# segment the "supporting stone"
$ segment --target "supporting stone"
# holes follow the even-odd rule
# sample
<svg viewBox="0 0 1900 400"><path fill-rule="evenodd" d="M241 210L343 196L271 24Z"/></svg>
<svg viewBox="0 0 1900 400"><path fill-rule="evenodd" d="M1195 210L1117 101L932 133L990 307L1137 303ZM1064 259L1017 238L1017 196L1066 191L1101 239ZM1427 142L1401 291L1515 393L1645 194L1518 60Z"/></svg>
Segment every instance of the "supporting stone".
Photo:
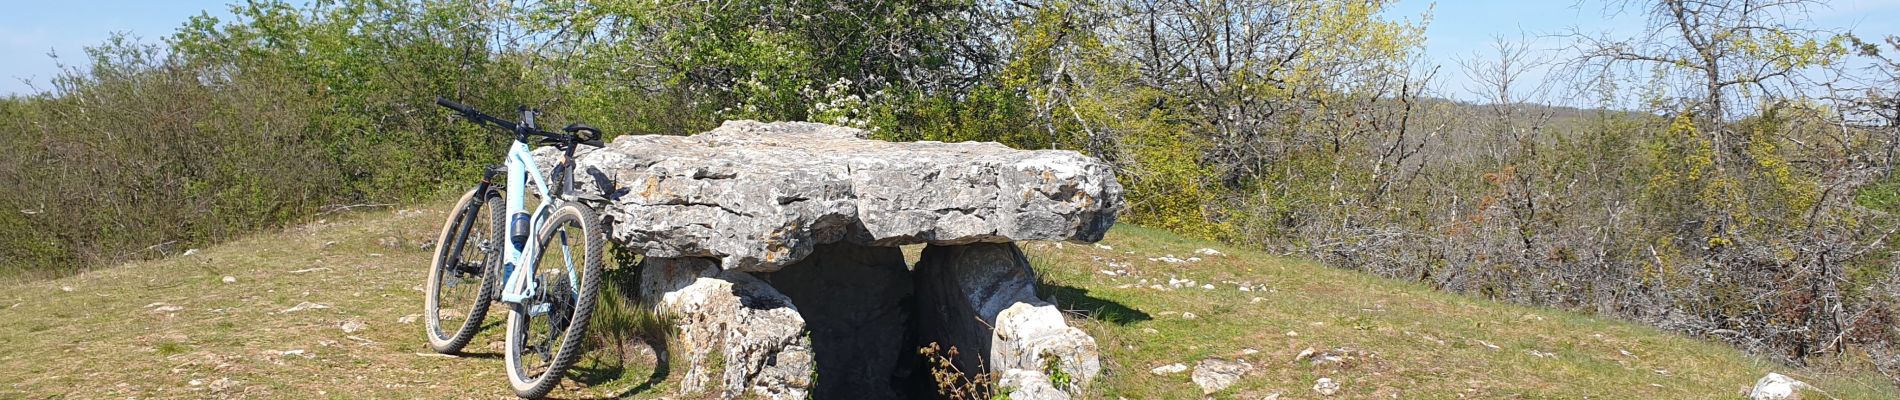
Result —
<svg viewBox="0 0 1900 400"><path fill-rule="evenodd" d="M928 245L914 271L920 346L934 342L945 348L956 346L960 355L954 361L964 372L987 371L999 373L1013 369L1056 373L1048 367L1052 363L1076 390L1084 387L1100 373L1099 353L1094 340L1081 330L1066 325L1059 310L1035 296L1036 275L1023 254L1013 243L978 243L952 246Z"/></svg>
<svg viewBox="0 0 1900 400"><path fill-rule="evenodd" d="M704 391L716 378L722 398L736 398L749 394L770 399L805 399L811 388L814 362L812 345L804 334L805 322L789 299L764 282L746 273L722 270L712 260L695 258L647 258L641 265L641 296L660 311L671 315L677 326L675 357L683 357L688 366L681 383L686 392Z"/></svg>
<svg viewBox="0 0 1900 400"><path fill-rule="evenodd" d="M817 357L818 380L815 394L817 399L893 399L901 397L899 385L913 369L910 325L911 279L900 249L893 247L870 247L841 242L816 246L809 256L776 272L757 275L790 298L807 321L811 334L811 343Z"/></svg>
<svg viewBox="0 0 1900 400"><path fill-rule="evenodd" d="M1010 400L1068 400L1072 397L1067 393L1055 387L1052 381L1042 372L1017 369L1011 369L1002 373L997 384L997 390L1002 394L1006 394Z"/></svg>

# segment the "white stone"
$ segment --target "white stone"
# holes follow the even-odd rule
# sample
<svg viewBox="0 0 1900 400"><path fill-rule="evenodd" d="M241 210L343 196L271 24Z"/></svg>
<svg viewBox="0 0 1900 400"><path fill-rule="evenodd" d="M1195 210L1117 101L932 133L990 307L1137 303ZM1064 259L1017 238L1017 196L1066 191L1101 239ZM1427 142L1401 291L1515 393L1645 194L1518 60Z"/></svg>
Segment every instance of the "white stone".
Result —
<svg viewBox="0 0 1900 400"><path fill-rule="evenodd" d="M1337 393L1341 389L1340 384L1329 378L1323 377L1317 379L1312 389L1317 393L1323 396L1331 396Z"/></svg>
<svg viewBox="0 0 1900 400"><path fill-rule="evenodd" d="M1166 365L1165 365L1151 369L1151 373L1155 375L1166 375L1179 373L1187 371L1189 369L1186 365L1179 363L1175 363Z"/></svg>
<svg viewBox="0 0 1900 400"><path fill-rule="evenodd" d="M1202 389L1203 394L1211 394L1221 391L1237 382L1242 377L1253 370L1253 365L1243 360L1227 360L1211 358L1201 361L1197 364L1191 377L1193 382Z"/></svg>
<svg viewBox="0 0 1900 400"><path fill-rule="evenodd" d="M1748 399L1753 400L1798 400L1802 398L1800 392L1804 390L1820 391L1804 382L1776 373L1771 372L1758 380L1748 393Z"/></svg>
<svg viewBox="0 0 1900 400"><path fill-rule="evenodd" d="M290 308L277 312L281 314L309 310L332 308L328 305L310 302L302 302Z"/></svg>
<svg viewBox="0 0 1900 400"><path fill-rule="evenodd" d="M355 333L363 330L367 328L367 323L358 318L351 318L338 324L338 326L344 333L349 334Z"/></svg>

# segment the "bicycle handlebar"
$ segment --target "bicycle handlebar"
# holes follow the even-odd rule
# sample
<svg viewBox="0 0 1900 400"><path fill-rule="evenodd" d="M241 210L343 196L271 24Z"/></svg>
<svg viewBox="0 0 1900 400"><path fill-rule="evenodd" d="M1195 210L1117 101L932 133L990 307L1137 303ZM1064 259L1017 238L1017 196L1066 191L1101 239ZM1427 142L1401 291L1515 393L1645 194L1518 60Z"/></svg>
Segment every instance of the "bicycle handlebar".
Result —
<svg viewBox="0 0 1900 400"><path fill-rule="evenodd" d="M465 114L480 114L470 107L441 97L437 97L435 102L439 105L459 112Z"/></svg>
<svg viewBox="0 0 1900 400"><path fill-rule="evenodd" d="M513 121L509 121L484 114L466 105L437 96L436 103L441 106L459 112L465 118L477 123L488 123L521 135L533 135L538 136L561 143L567 143L587 145L595 147L604 147L604 143L598 139L590 140L583 140L577 135L553 133L523 126ZM598 131L594 132L598 135Z"/></svg>

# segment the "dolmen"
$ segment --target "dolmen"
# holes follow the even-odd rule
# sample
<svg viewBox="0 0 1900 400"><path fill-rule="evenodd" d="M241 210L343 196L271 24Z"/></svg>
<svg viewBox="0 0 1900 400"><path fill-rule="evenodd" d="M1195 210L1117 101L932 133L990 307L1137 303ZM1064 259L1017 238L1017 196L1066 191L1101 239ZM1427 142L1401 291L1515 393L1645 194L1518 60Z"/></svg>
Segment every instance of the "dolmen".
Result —
<svg viewBox="0 0 1900 400"><path fill-rule="evenodd" d="M1058 241L1091 243L1101 239L1123 207L1122 190L1109 164L1069 150L1017 150L995 143L890 142L868 139L867 131L818 123L730 121L711 131L689 136L620 136L601 149L584 148L576 155L575 192L607 201L601 209L612 243L642 254L637 295L677 326L671 345L684 368L681 391L735 397L846 399L908 398L933 391L933 363L918 350L936 344L962 374L983 374L1017 397L1064 398L1085 388L1102 372L1096 341L1068 323L1055 305L1037 295L1038 276L1016 241ZM901 245L923 245L917 263L907 264ZM538 152L546 168L554 153Z"/></svg>

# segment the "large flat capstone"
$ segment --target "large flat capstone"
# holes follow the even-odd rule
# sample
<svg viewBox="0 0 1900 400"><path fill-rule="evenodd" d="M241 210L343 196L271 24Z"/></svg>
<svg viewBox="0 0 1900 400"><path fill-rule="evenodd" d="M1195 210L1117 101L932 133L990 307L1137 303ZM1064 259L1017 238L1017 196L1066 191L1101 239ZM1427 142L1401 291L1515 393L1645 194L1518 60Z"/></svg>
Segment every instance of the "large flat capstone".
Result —
<svg viewBox="0 0 1900 400"><path fill-rule="evenodd" d="M660 258L713 257L724 270L773 272L807 257L817 245L840 242L883 247L922 243L945 245L1033 240L1097 242L1111 225L1122 206L1121 189L1110 165L1075 152L1057 150L1021 151L994 143L888 142L868 139L865 131L816 123L731 121L714 130L691 136L622 135L604 148L580 150L576 159L575 190L601 196L610 202L602 211L610 221L612 240ZM546 161L554 153L538 153Z"/></svg>

